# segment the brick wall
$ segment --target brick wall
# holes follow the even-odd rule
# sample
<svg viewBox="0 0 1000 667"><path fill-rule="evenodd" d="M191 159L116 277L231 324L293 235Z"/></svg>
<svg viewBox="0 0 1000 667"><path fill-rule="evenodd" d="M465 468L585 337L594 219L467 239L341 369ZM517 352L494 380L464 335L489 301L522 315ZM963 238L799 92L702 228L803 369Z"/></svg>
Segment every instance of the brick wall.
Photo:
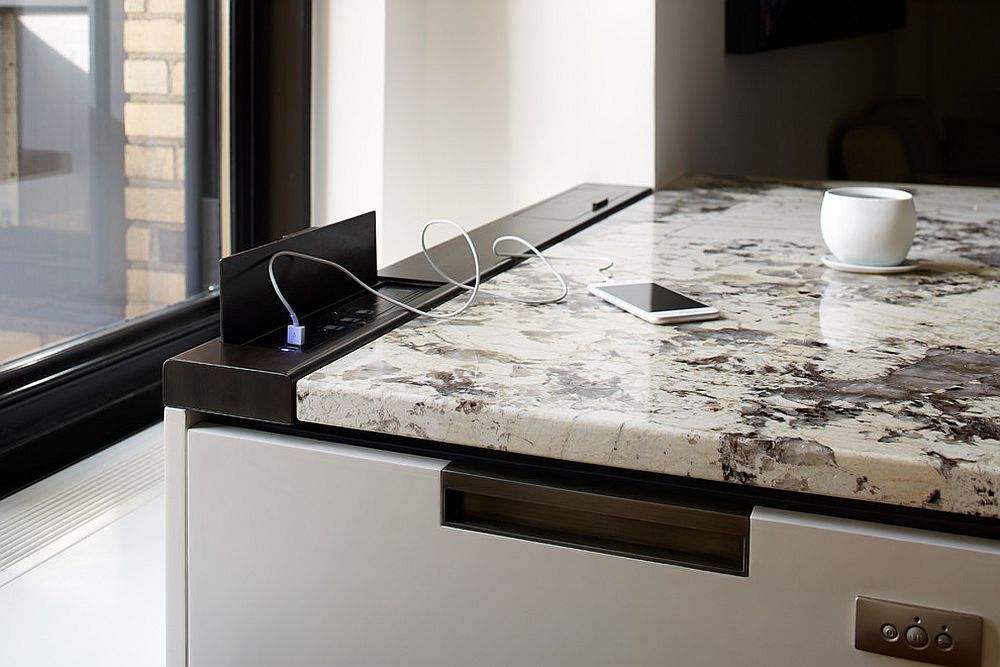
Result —
<svg viewBox="0 0 1000 667"><path fill-rule="evenodd" d="M184 25L184 0L124 0L124 87L126 95L124 118L126 141L124 161L127 183L124 195L127 221L126 256L128 263L126 317L134 317L184 299Z"/></svg>

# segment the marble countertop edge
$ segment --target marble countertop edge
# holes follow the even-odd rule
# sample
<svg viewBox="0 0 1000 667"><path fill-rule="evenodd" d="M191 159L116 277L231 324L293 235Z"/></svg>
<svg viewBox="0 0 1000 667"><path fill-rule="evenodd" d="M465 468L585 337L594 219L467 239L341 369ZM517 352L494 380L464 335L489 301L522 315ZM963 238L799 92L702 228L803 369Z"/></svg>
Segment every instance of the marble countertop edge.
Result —
<svg viewBox="0 0 1000 667"><path fill-rule="evenodd" d="M973 462L928 459L923 461L883 452L837 452L813 440L793 439L764 440L750 436L651 423L643 415L625 415L611 411L551 409L500 406L482 399L451 396L429 397L423 393L381 389L332 392L324 383L302 380L298 387L298 418L303 421L318 421L316 415L338 415L336 426L459 445L624 469L637 469L653 473L890 504L1000 518L1000 505L984 503L973 513L959 491L979 490L991 471Z"/></svg>

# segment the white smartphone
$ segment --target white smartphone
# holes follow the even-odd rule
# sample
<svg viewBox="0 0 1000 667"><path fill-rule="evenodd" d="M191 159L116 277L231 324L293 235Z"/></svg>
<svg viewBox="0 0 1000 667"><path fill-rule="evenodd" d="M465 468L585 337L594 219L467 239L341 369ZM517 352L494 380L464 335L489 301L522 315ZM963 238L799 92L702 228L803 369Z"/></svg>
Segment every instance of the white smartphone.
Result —
<svg viewBox="0 0 1000 667"><path fill-rule="evenodd" d="M635 282L597 283L588 285L588 290L595 295L622 309L654 324L664 324L690 322L714 319L721 315L718 309L652 282L642 281Z"/></svg>

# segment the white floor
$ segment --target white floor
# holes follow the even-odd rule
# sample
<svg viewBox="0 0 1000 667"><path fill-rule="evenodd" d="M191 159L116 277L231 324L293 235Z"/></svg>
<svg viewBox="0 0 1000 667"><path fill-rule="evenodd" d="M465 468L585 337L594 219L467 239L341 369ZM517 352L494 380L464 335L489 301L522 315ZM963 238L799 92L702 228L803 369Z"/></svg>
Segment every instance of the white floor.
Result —
<svg viewBox="0 0 1000 667"><path fill-rule="evenodd" d="M139 667L164 665L164 504L162 478L143 493L103 511L103 518L95 518L62 542L46 548L38 559L24 558L23 572L0 586L0 664L4 667L64 666ZM4 503L12 504L18 496L0 501L0 519ZM100 453L113 460L116 453L113 448ZM73 468L58 474L71 480ZM147 432L147 439L158 435L158 431Z"/></svg>

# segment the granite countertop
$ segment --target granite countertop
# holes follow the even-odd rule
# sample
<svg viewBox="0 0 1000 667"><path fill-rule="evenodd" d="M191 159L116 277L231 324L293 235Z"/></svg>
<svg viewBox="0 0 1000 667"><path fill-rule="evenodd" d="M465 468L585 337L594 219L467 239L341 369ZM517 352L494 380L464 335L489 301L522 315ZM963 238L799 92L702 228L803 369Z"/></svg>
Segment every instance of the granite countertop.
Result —
<svg viewBox="0 0 1000 667"><path fill-rule="evenodd" d="M653 326L590 295L584 285L602 280L591 260L559 260L571 289L568 299L555 306L528 306L484 297L458 321L417 319L298 381L297 412L301 421L645 471L1000 518L1000 189L912 185L919 218L916 243L908 257L922 261L918 271L890 276L841 273L824 267L818 216L824 185L701 179L679 189L661 191L561 243L549 253L614 256L616 279L650 278L721 308L722 320L674 326ZM493 291L529 294L550 289L551 278L535 262L521 265L486 284Z"/></svg>

